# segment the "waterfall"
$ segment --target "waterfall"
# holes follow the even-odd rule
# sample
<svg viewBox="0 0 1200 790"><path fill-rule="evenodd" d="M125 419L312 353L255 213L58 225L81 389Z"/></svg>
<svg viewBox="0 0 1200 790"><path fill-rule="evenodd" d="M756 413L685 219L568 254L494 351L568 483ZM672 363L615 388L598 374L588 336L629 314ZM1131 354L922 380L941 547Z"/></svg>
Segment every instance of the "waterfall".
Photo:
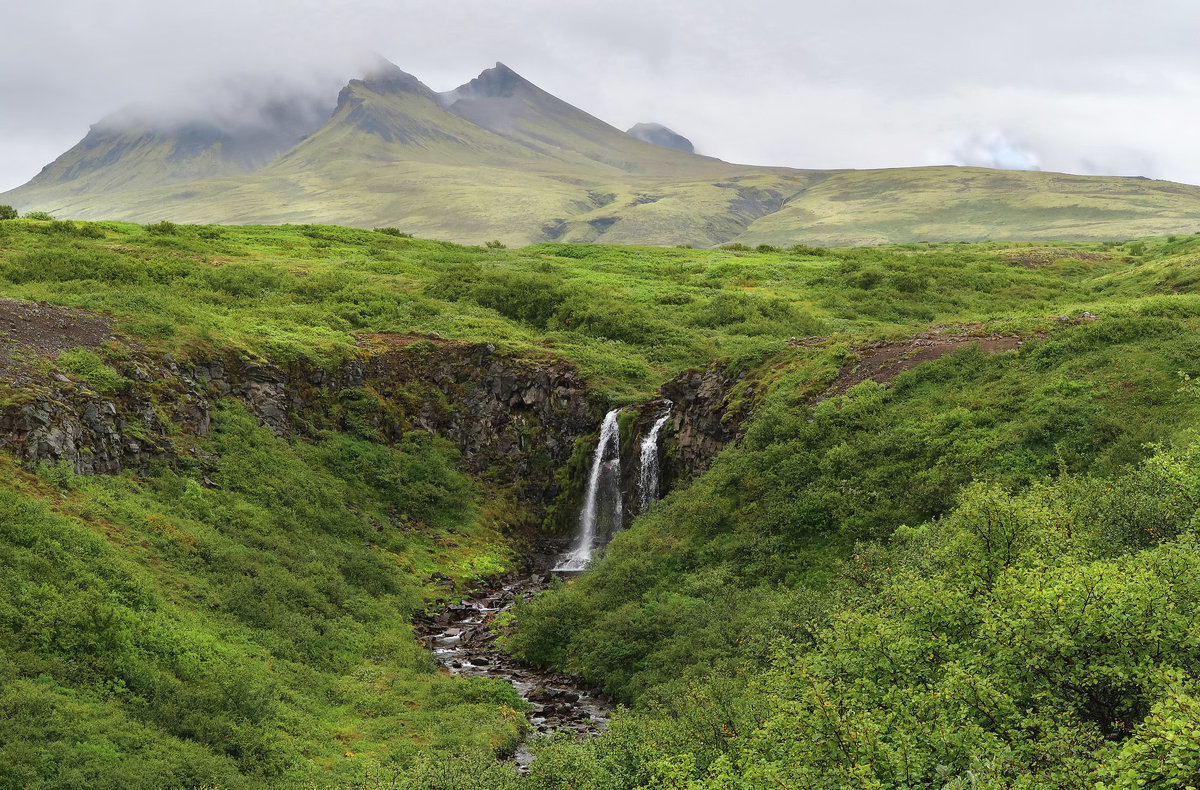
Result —
<svg viewBox="0 0 1200 790"><path fill-rule="evenodd" d="M593 457L584 504L579 517L579 535L571 551L560 560L554 571L583 571L600 539L605 544L622 525L622 501L618 421L619 408L607 413L601 426L600 435Z"/></svg>
<svg viewBox="0 0 1200 790"><path fill-rule="evenodd" d="M640 449L640 463L638 484L640 512L645 512L659 497L659 471L658 436L661 428L670 417L672 404L668 403L666 411L658 418L642 441Z"/></svg>

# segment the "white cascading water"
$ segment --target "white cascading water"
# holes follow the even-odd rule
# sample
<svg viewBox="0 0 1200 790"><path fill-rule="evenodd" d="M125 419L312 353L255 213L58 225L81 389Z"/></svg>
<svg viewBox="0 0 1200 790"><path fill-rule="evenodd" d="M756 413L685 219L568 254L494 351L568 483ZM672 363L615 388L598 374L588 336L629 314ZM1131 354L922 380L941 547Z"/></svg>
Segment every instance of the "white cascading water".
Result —
<svg viewBox="0 0 1200 790"><path fill-rule="evenodd" d="M618 415L618 409L607 413L602 424L599 439L593 457L583 509L580 514L580 532L575 544L552 571L558 572L572 572L584 570L596 547L598 537L606 540L622 526L622 507Z"/></svg>
<svg viewBox="0 0 1200 790"><path fill-rule="evenodd" d="M640 452L640 462L638 486L640 512L645 512L659 497L659 470L658 437L661 428L670 417L672 404L668 403L667 409L656 421L641 443Z"/></svg>

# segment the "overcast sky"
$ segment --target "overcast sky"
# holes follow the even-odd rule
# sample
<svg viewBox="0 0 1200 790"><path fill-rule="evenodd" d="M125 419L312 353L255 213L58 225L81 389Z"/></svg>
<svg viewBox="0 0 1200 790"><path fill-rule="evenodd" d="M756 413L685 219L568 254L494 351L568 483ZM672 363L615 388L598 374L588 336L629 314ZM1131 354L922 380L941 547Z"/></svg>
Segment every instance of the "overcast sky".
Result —
<svg viewBox="0 0 1200 790"><path fill-rule="evenodd" d="M967 0L740 0L205 0L5 0L0 15L0 191L19 185L84 136L90 124L130 103L170 94L177 102L215 92L203 86L259 74L287 83L335 86L353 74L365 53L378 52L437 90L448 90L501 60L541 87L622 129L640 121L661 121L692 140L700 152L736 162L814 168L866 168L949 163L1157 177L1200 184L1200 3L1190 0L1017 0L984 3Z"/></svg>

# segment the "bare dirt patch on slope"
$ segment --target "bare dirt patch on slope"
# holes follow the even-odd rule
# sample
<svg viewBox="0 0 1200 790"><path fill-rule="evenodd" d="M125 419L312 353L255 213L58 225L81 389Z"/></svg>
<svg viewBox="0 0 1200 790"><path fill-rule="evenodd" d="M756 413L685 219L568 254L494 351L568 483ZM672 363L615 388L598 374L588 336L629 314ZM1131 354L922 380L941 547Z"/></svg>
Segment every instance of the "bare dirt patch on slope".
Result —
<svg viewBox="0 0 1200 790"><path fill-rule="evenodd" d="M50 358L67 349L82 347L92 348L100 345L113 337L110 320L102 316L85 311L53 306L45 303L0 299L0 376L7 378L30 363L35 357Z"/></svg>
<svg viewBox="0 0 1200 790"><path fill-rule="evenodd" d="M374 333L358 336L360 344L372 343L394 348L405 348L414 344L422 342L428 343L438 347L463 346L470 345L461 341L448 339L435 332L423 334L411 333L402 334L401 333Z"/></svg>
<svg viewBox="0 0 1200 790"><path fill-rule="evenodd" d="M869 380L885 384L901 373L924 363L941 357L965 346L975 345L984 353L999 353L1016 350L1025 343L1021 337L996 333L972 334L967 331L950 331L936 329L915 335L909 341L881 341L864 345L854 349L861 359L843 367L838 376L822 396L827 397L842 393L859 383Z"/></svg>

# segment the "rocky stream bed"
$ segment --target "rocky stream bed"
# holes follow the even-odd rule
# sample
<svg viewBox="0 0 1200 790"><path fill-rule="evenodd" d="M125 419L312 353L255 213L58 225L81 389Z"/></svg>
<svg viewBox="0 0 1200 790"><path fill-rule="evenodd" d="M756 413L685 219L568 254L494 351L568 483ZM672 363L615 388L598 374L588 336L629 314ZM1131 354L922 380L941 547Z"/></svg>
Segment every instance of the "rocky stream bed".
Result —
<svg viewBox="0 0 1200 790"><path fill-rule="evenodd" d="M416 636L428 647L444 670L457 675L497 678L508 682L534 707L530 716L533 738L558 732L573 732L579 737L597 734L606 727L615 702L587 686L576 676L531 668L522 664L497 646L496 635L488 628L495 618L521 600L527 600L550 585L552 577L548 570L487 580L474 592L458 602L448 599L436 613L418 615L414 623ZM523 770L534 758L523 743L514 756ZM450 592L452 583L447 579L439 579Z"/></svg>

